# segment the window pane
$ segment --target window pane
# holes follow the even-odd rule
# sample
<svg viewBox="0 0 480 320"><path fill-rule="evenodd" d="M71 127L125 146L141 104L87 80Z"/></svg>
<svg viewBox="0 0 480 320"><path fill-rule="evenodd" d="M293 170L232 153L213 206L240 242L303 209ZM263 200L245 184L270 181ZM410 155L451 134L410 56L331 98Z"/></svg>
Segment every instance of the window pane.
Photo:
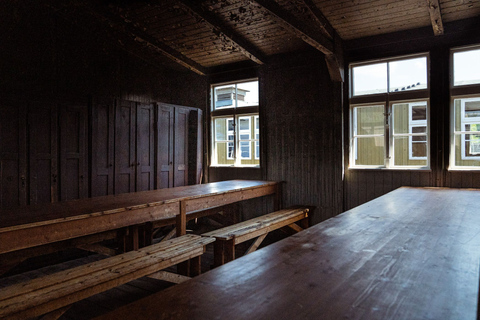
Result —
<svg viewBox="0 0 480 320"><path fill-rule="evenodd" d="M465 117L468 118L473 118L480 117L480 98L479 100L473 101L465 101Z"/></svg>
<svg viewBox="0 0 480 320"><path fill-rule="evenodd" d="M454 74L454 85L457 86L473 84L477 84L480 83L480 49L475 49L477 50L472 50L460 52L456 52L453 54Z"/></svg>
<svg viewBox="0 0 480 320"><path fill-rule="evenodd" d="M394 146L394 166L427 166L427 146L426 137L420 137L422 138L426 138L422 141L416 142L412 141L414 137L403 136L395 137L393 142Z"/></svg>
<svg viewBox="0 0 480 320"><path fill-rule="evenodd" d="M232 164L234 163L233 156L233 143L221 142L216 142L215 145L217 164L222 165Z"/></svg>
<svg viewBox="0 0 480 320"><path fill-rule="evenodd" d="M361 165L384 166L384 153L385 155L384 146L384 136L378 137L360 137L355 139L356 150L355 155L355 165Z"/></svg>
<svg viewBox="0 0 480 320"><path fill-rule="evenodd" d="M425 133L427 132L426 128L427 130L426 126L421 126L417 127L412 127L412 133Z"/></svg>
<svg viewBox="0 0 480 320"><path fill-rule="evenodd" d="M216 141L225 140L226 140L227 136L226 119L224 118L218 118L216 119L215 120L215 137Z"/></svg>
<svg viewBox="0 0 480 320"><path fill-rule="evenodd" d="M241 156L242 159L249 159L250 157L250 142L240 142Z"/></svg>
<svg viewBox="0 0 480 320"><path fill-rule="evenodd" d="M237 94L238 102L238 107L247 106L254 106L259 104L258 85L258 81L253 81L249 82L239 83L237 84L238 96Z"/></svg>
<svg viewBox="0 0 480 320"><path fill-rule="evenodd" d="M353 95L356 96L361 95L382 93L387 92L387 63L378 63L364 66L352 67L353 81Z"/></svg>
<svg viewBox="0 0 480 320"><path fill-rule="evenodd" d="M354 112L356 123L356 130L355 135L384 135L384 106L370 106L368 107L355 107Z"/></svg>
<svg viewBox="0 0 480 320"><path fill-rule="evenodd" d="M240 130L250 130L250 119L248 118L240 118Z"/></svg>
<svg viewBox="0 0 480 320"><path fill-rule="evenodd" d="M240 136L240 140L248 140L250 139L250 135L248 134L241 134Z"/></svg>
<svg viewBox="0 0 480 320"><path fill-rule="evenodd" d="M395 92L413 90L423 89L427 88L427 57L421 57L417 58L389 62L390 84L389 92Z"/></svg>
<svg viewBox="0 0 480 320"><path fill-rule="evenodd" d="M465 137L470 135L459 134L455 136L454 140L455 160L455 166L460 167L480 167L480 154L476 152L478 147L476 145L480 136L476 135L476 137Z"/></svg>
<svg viewBox="0 0 480 320"><path fill-rule="evenodd" d="M420 105L422 106L417 105L416 106L412 106L412 120L414 121L425 120L427 119L426 114L426 105Z"/></svg>

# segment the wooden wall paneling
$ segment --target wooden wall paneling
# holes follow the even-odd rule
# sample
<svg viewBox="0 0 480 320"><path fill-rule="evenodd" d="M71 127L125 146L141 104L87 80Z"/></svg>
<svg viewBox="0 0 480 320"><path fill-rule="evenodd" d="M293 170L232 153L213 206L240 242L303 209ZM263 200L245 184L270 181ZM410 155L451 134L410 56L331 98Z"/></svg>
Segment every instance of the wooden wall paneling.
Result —
<svg viewBox="0 0 480 320"><path fill-rule="evenodd" d="M8 103L2 103L0 106L0 198L0 208L7 208L27 204L27 161L26 128L26 108L25 104L12 105Z"/></svg>
<svg viewBox="0 0 480 320"><path fill-rule="evenodd" d="M92 166L91 193L92 197L99 196L114 194L114 132L115 126L114 99L106 99L95 101L92 110Z"/></svg>
<svg viewBox="0 0 480 320"><path fill-rule="evenodd" d="M200 109L190 110L189 123L189 144L188 148L189 154L189 162L188 183L189 185L196 184L200 184L202 179L203 161L203 113Z"/></svg>
<svg viewBox="0 0 480 320"><path fill-rule="evenodd" d="M157 129L156 131L157 135L156 148L157 170L156 189L173 187L173 160L174 156L173 152L174 140L173 141L174 133L174 107L160 103L157 106Z"/></svg>
<svg viewBox="0 0 480 320"><path fill-rule="evenodd" d="M58 199L58 175L57 152L58 148L57 144L57 107L51 104L37 103L31 103L28 111L29 161L29 197L29 204L33 204L49 202L56 202Z"/></svg>
<svg viewBox="0 0 480 320"><path fill-rule="evenodd" d="M65 200L80 199L88 196L88 165L87 152L88 148L87 133L88 105L82 106L64 106L60 111L60 200L65 201Z"/></svg>
<svg viewBox="0 0 480 320"><path fill-rule="evenodd" d="M175 107L174 137L174 187L188 185L188 125L189 121L188 119L190 110L186 108L179 107Z"/></svg>
<svg viewBox="0 0 480 320"><path fill-rule="evenodd" d="M114 190L115 194L127 193L135 191L135 169L136 165L135 152L135 115L136 103L131 101L123 100L117 100L115 114L115 171Z"/></svg>
<svg viewBox="0 0 480 320"><path fill-rule="evenodd" d="M154 156L155 150L155 126L154 104L137 104L136 135L136 191L154 190L155 170Z"/></svg>

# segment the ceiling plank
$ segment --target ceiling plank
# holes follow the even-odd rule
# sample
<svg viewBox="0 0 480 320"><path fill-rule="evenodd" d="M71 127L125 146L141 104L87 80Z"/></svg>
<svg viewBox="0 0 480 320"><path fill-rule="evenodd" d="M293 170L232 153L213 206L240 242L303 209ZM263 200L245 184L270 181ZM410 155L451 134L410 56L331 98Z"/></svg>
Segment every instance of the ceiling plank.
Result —
<svg viewBox="0 0 480 320"><path fill-rule="evenodd" d="M268 0L251 0L250 3L259 5L269 12L277 23L297 36L307 43L326 55L334 54L334 48L333 41L325 36L315 32L306 24L298 19L289 12L283 9L279 4L274 1Z"/></svg>
<svg viewBox="0 0 480 320"><path fill-rule="evenodd" d="M427 2L428 10L429 12L432 25L435 36L442 35L444 34L444 30L441 13L439 1L437 0L426 0Z"/></svg>
<svg viewBox="0 0 480 320"><path fill-rule="evenodd" d="M204 9L194 1L186 0L177 0L177 3L181 5L190 15L197 19L205 22L219 38L230 40L238 50L251 60L259 64L263 64L266 62L266 58L260 51L260 50L231 28L219 19L216 15L209 11Z"/></svg>
<svg viewBox="0 0 480 320"><path fill-rule="evenodd" d="M152 49L157 52L158 52L186 68L200 75L207 75L207 68L190 59L159 40L133 25L120 16L112 13L108 8L98 5L90 4L83 6L83 9L88 11L92 15L98 19L105 22L113 29L123 32L135 41Z"/></svg>

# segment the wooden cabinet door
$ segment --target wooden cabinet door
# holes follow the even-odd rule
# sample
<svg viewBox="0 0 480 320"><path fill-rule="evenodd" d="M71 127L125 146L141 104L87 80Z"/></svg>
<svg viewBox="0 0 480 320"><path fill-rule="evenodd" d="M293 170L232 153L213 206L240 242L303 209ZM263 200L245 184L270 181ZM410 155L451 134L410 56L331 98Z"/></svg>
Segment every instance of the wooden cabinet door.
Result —
<svg viewBox="0 0 480 320"><path fill-rule="evenodd" d="M87 176L88 172L87 161L87 129L88 107L86 106L63 106L60 112L60 196L62 201L76 199L84 198L88 196L88 181Z"/></svg>
<svg viewBox="0 0 480 320"><path fill-rule="evenodd" d="M0 106L0 208L4 209L27 204L27 158L26 135L26 106L23 104L16 104L2 103Z"/></svg>
<svg viewBox="0 0 480 320"><path fill-rule="evenodd" d="M174 138L174 187L188 185L188 139L189 109L186 108L176 107L175 110Z"/></svg>
<svg viewBox="0 0 480 320"><path fill-rule="evenodd" d="M197 109L190 111L189 120L189 132L188 136L189 146L188 145L189 161L188 184L190 185L197 184L201 183L203 170L203 121L202 110Z"/></svg>
<svg viewBox="0 0 480 320"><path fill-rule="evenodd" d="M136 191L152 190L154 188L155 172L154 154L155 148L154 139L155 141L154 119L154 108L152 104L137 104L136 132Z"/></svg>
<svg viewBox="0 0 480 320"><path fill-rule="evenodd" d="M33 204L58 201L58 181L57 154L57 108L54 104L32 103L29 107L28 113L29 159L29 178L30 199L29 203Z"/></svg>
<svg viewBox="0 0 480 320"><path fill-rule="evenodd" d="M92 167L91 190L92 197L114 194L114 130L115 126L114 107L114 99L107 99L105 100L98 100L93 103L92 114Z"/></svg>
<svg viewBox="0 0 480 320"><path fill-rule="evenodd" d="M135 191L135 170L136 166L135 151L135 119L136 103L131 101L122 100L118 100L116 106L115 135L115 179L114 186L115 194L126 193Z"/></svg>
<svg viewBox="0 0 480 320"><path fill-rule="evenodd" d="M173 178L173 160L174 114L174 107L163 104L158 104L157 119L157 140L156 144L157 160L157 178L156 189L174 187Z"/></svg>

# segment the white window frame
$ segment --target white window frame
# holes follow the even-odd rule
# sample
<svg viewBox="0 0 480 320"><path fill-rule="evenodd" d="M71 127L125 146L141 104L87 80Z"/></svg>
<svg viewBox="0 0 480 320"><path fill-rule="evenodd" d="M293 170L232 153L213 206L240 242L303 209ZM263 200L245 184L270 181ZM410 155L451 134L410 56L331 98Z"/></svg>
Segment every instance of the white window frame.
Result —
<svg viewBox="0 0 480 320"><path fill-rule="evenodd" d="M215 91L217 87L229 85L235 86L235 91L240 83L259 81L255 78L238 81L213 84L211 87L211 106L210 113L211 135L210 166L213 167L260 167L260 164L242 164L242 160L259 160L259 155L252 156L252 145L255 145L259 139L252 139L252 117L259 118L259 105L245 105L239 106L237 99L234 99L234 106L228 106L215 107L216 100ZM215 122L217 118L230 118L234 120L233 127L234 127L233 134L234 157L230 157L229 148L229 144L233 142L227 138L232 135L232 130L228 130L228 123L226 123L227 127L226 135L227 141L216 141ZM218 164L217 142L226 142L227 146L226 150L227 154L226 160L234 160L233 164ZM248 149L249 157L242 157L241 148L242 142L244 143L248 140ZM240 130L240 119L245 119L248 118L249 130ZM249 139L240 139L242 135L248 134Z"/></svg>
<svg viewBox="0 0 480 320"><path fill-rule="evenodd" d="M255 160L259 160L260 158L260 144L259 137L260 139L259 128L259 116L257 115L255 116L254 117L255 135L254 139L255 153ZM257 126L257 122L258 124L258 129Z"/></svg>
<svg viewBox="0 0 480 320"><path fill-rule="evenodd" d="M413 142L414 144L413 137L416 136L426 136L427 141L425 141L427 145L426 151L428 155L429 150L429 146L428 141L429 141L428 132L428 128L427 123L429 106L428 108L428 101L423 101L419 102L413 102L409 103L409 160L428 160L428 156L427 156L423 157L415 157L413 154ZM424 106L426 102L426 120L413 120L413 106ZM426 131L425 133L421 133L415 134L413 132L413 127L425 127Z"/></svg>
<svg viewBox="0 0 480 320"><path fill-rule="evenodd" d="M233 156L235 149L234 147L235 143L235 129L231 130L229 130L229 123L231 120L232 124L232 128L235 128L235 124L233 116L232 118L226 118L226 131L227 143L226 154L227 152L226 159L228 160L232 160L236 158ZM231 135L233 139L233 140L228 139ZM230 148L232 148L232 152L230 152Z"/></svg>
<svg viewBox="0 0 480 320"><path fill-rule="evenodd" d="M355 67L381 63L387 63L387 87L386 92L367 95L363 94L361 95L353 96L353 77L350 77L350 118L351 122L350 129L350 158L349 169L373 169L416 170L430 170L430 138L429 134L430 126L429 114L430 110L429 102L430 90L430 76L428 72L430 63L430 58L428 53L421 53L412 55L395 57L349 64L350 75ZM395 166L394 155L394 134L392 109L394 104L404 103L413 104L422 101L427 101L427 118L426 123L427 135L427 155L425 159L416 156L413 160L426 160L426 164L417 166ZM369 106L378 106L381 105L385 106L384 111L385 121L384 119L385 146L384 165L356 165L357 154L356 137L354 133L356 132L356 121L354 111L356 107ZM427 87L413 90L397 91L390 91L389 82L390 73L388 63L393 62L412 59L422 57L426 57L427 71ZM411 157L411 137L409 143L410 150L408 156ZM409 136L418 135L411 133L400 135Z"/></svg>
<svg viewBox="0 0 480 320"><path fill-rule="evenodd" d="M459 135L461 136L461 160L467 160L480 161L480 156L465 156L465 134L480 134L480 131L465 131L465 124L476 124L480 123L480 117L470 118L465 117L465 102L472 101L478 101L480 98L480 83L470 83L466 84L462 83L455 85L454 80L454 55L455 53L480 49L480 45L464 46L450 49L450 92L451 96L450 115L450 145L449 162L448 171L476 171L480 170L480 166L456 165L456 158L455 137ZM461 131L455 131L455 125L456 121L455 116L455 100L459 100L462 99L461 108L461 117L460 121L461 125Z"/></svg>

